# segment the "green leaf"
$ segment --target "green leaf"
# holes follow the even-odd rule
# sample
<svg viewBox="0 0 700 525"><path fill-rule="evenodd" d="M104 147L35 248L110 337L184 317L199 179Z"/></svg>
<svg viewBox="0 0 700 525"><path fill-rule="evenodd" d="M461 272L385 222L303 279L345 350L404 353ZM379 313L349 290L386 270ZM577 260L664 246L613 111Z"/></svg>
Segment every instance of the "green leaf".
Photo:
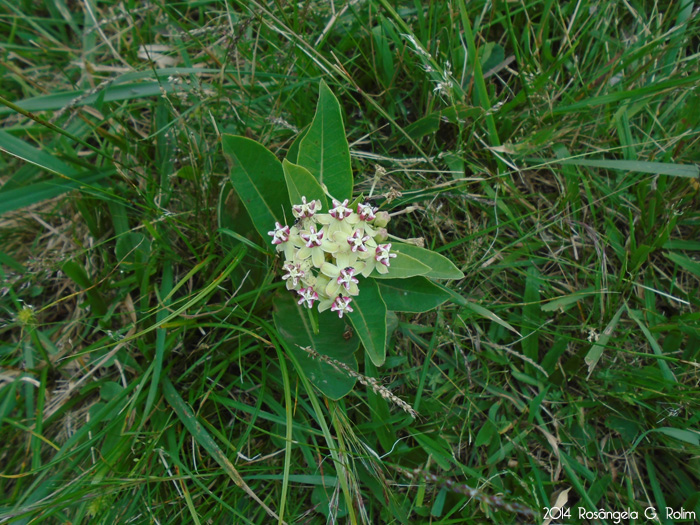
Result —
<svg viewBox="0 0 700 525"><path fill-rule="evenodd" d="M151 251L151 242L143 234L136 232L127 232L118 238L115 248L115 255L120 264L126 266L141 265L147 261Z"/></svg>
<svg viewBox="0 0 700 525"><path fill-rule="evenodd" d="M596 366L603 353L606 346L620 319L624 306L623 304L618 310L606 327L603 332L598 338L595 344L591 348L585 356L584 361L588 366L588 378Z"/></svg>
<svg viewBox="0 0 700 525"><path fill-rule="evenodd" d="M266 148L256 141L241 136L223 135L222 138L224 154L228 157L231 168L230 174L233 186L250 216L254 226L263 239L270 241L267 232L273 229L275 222L285 223L284 212L290 209L290 205L287 193L282 165L276 157Z"/></svg>
<svg viewBox="0 0 700 525"><path fill-rule="evenodd" d="M245 482L233 464L207 431L194 414L191 408L185 403L168 377L164 376L162 381L163 393L167 401L171 406L182 423L195 440L222 468L239 488L241 488L274 519L279 520L278 516L255 494Z"/></svg>
<svg viewBox="0 0 700 525"><path fill-rule="evenodd" d="M375 366L381 366L384 362L386 357L387 313L387 307L383 300L376 282L372 279L364 279L359 283L360 291L359 295L353 298L351 305L353 311L347 314L362 342L368 355Z"/></svg>
<svg viewBox="0 0 700 525"><path fill-rule="evenodd" d="M640 161L627 160L574 158L562 160L556 159L550 159L546 162L553 163L559 163L565 165L573 165L625 171L634 172L656 174L690 178L696 178L700 177L700 168L695 165L687 165L671 163ZM542 163L542 158L537 161Z"/></svg>
<svg viewBox="0 0 700 525"><path fill-rule="evenodd" d="M673 252L664 252L664 256L668 259L682 267L682 268L700 278L700 262L695 261L684 255L679 253Z"/></svg>
<svg viewBox="0 0 700 525"><path fill-rule="evenodd" d="M541 310L547 312L552 312L560 309L564 311L572 305L592 295L595 295L601 293L591 287L569 295L562 296L541 305Z"/></svg>
<svg viewBox="0 0 700 525"><path fill-rule="evenodd" d="M636 322L649 342L650 345L653 351L657 356L664 357L664 353L661 347L658 343L649 329L642 320L639 311L631 309L627 305L627 309L629 317ZM675 383L678 382L675 376L671 370L667 362L663 359L658 359L657 361L662 375L664 379L671 383Z"/></svg>
<svg viewBox="0 0 700 525"><path fill-rule="evenodd" d="M49 181L32 184L0 193L2 197L0 200L0 214L22 208L46 200L59 196L69 191L86 187L92 187L97 182L115 173L115 169L100 172L76 175L75 178L56 178Z"/></svg>
<svg viewBox="0 0 700 525"><path fill-rule="evenodd" d="M314 334L307 311L297 304L293 295L288 292L284 292L274 299L273 320L281 338L286 341L309 381L330 399L340 399L352 390L356 380L345 373L338 371L332 366L310 357L301 347L310 347L318 353L345 364L353 370L357 371L357 363L354 354L359 345L359 339L353 335L348 341L344 337L347 324L334 313L329 311L318 314L320 330L318 334Z"/></svg>
<svg viewBox="0 0 700 525"><path fill-rule="evenodd" d="M164 92L168 93L178 90L188 90L188 87L167 81L169 75L185 75L191 73L217 73L219 69L203 68L163 68L155 71L148 69L143 71L128 73L121 76L109 86L95 93L85 96L87 90L79 90L56 93L29 98L16 102L17 106L29 111L35 112L60 109L69 105L82 106L95 106L100 99L104 102L112 102L150 97L161 97ZM10 108L0 107L0 116L12 113ZM156 81L145 81L131 82L132 80L154 78L160 79Z"/></svg>
<svg viewBox="0 0 700 525"><path fill-rule="evenodd" d="M301 142L307 134L309 128L308 126L298 133L292 144L289 148L285 159L294 164L297 164L298 162L299 149Z"/></svg>
<svg viewBox="0 0 700 525"><path fill-rule="evenodd" d="M55 174L63 176L73 176L77 175L77 171L61 161L49 152L34 147L22 140L4 131L0 130L0 150Z"/></svg>
<svg viewBox="0 0 700 525"><path fill-rule="evenodd" d="M401 312L420 313L427 312L444 303L450 298L449 294L423 276L404 279L386 279L378 282L380 292L388 310Z"/></svg>
<svg viewBox="0 0 700 525"><path fill-rule="evenodd" d="M301 197L306 197L307 202L318 199L322 202L322 210L328 212L328 202L325 193L317 180L306 168L292 163L285 159L283 162L283 170L289 196L290 202L294 204L298 204L302 202Z"/></svg>
<svg viewBox="0 0 700 525"><path fill-rule="evenodd" d="M217 217L218 225L220 230L231 230L246 240L243 241L235 239L229 234L221 238L225 248L230 249L235 246L240 242L252 247L258 239L258 236L251 220L250 216L242 205L240 198L229 180L222 187L219 196L219 200L217 208ZM259 245L256 249L260 249Z"/></svg>
<svg viewBox="0 0 700 525"><path fill-rule="evenodd" d="M464 274L447 258L435 252L414 245L399 243L392 243L392 251L405 254L419 261L430 268L430 272L423 274L427 277L435 279L460 279L464 278Z"/></svg>
<svg viewBox="0 0 700 525"><path fill-rule="evenodd" d="M696 446L700 445L700 432L683 429L676 428L672 427L661 427L654 430L657 432L659 432L674 438Z"/></svg>
<svg viewBox="0 0 700 525"><path fill-rule="evenodd" d="M372 272L371 277L377 279L402 279L427 274L431 268L416 259L402 253L397 253L397 257L391 259L389 270L387 274L380 274L375 270Z"/></svg>
<svg viewBox="0 0 700 525"><path fill-rule="evenodd" d="M487 72L492 69L503 63L505 58L505 50L499 44L492 42L488 42L479 48L479 57L481 64L482 71Z"/></svg>
<svg viewBox="0 0 700 525"><path fill-rule="evenodd" d="M486 308L478 304L468 301L463 302L465 303L461 303L465 310L468 310L478 315L486 318L500 325L519 336L521 335L520 332L507 322L497 315Z"/></svg>
<svg viewBox="0 0 700 525"><path fill-rule="evenodd" d="M348 142L346 137L339 102L325 83L321 81L319 89L319 100L313 121L299 147L298 164L308 169L321 185L325 185L329 193L335 198L341 200L352 197L353 181Z"/></svg>
<svg viewBox="0 0 700 525"><path fill-rule="evenodd" d="M114 168L98 172L81 172L66 164L47 151L38 149L6 132L0 130L0 150L18 158L28 163L59 176L50 180L24 186L16 184L7 184L0 187L0 193L3 197L0 201L0 214L34 204L60 195L68 191L86 186L90 187L98 181L114 173Z"/></svg>
<svg viewBox="0 0 700 525"><path fill-rule="evenodd" d="M69 260L63 264L61 268L64 273L84 290L86 294L88 302L94 312L100 316L104 316L107 312L108 308L102 296L98 291L83 267L75 261Z"/></svg>

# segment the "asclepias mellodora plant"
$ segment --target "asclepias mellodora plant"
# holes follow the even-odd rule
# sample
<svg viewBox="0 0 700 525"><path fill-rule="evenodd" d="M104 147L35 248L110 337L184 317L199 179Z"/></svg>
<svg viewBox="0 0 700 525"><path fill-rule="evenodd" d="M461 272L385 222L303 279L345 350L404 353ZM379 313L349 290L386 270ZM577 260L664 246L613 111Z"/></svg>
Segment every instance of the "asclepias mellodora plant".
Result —
<svg viewBox="0 0 700 525"><path fill-rule="evenodd" d="M223 135L223 149L230 162L232 184L252 223L270 252L280 260L277 266L284 289L273 299L275 327L297 359L308 379L330 398L339 399L354 387L355 375L346 371L357 371L356 352L361 344L374 366L380 366L385 362L390 312L427 312L448 300L451 294L432 280L462 278L463 274L451 261L433 251L399 241L391 235L390 215L378 203L353 194L353 173L339 103L325 83L321 81L317 109L311 125L294 142L283 162L258 142L241 136ZM342 364L345 372L323 360L313 359L304 348Z"/></svg>

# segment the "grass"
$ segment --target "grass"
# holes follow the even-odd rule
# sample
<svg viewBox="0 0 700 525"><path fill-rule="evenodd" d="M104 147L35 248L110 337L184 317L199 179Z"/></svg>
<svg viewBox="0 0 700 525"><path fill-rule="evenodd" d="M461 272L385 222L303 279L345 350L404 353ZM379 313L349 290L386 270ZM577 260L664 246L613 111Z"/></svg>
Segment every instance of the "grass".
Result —
<svg viewBox="0 0 700 525"><path fill-rule="evenodd" d="M229 522L492 523L540 522L555 500L571 509L573 523L583 511L658 508L661 524L685 521L666 517L665 507L700 513L700 413L698 371L700 352L700 182L699 17L693 2L532 2L305 2L31 2L0 2L0 275L0 523L119 523ZM326 399L308 383L272 322L271 299L282 283L275 264L228 195L228 167L219 143L222 132L254 137L282 157L313 116L319 79L325 80L342 102L358 188L392 196L388 211L415 208L393 219L393 234L417 239L455 261L467 277L449 285L455 299L434 313L393 317L388 360L380 370L359 355L366 381L340 402ZM381 388L387 388L421 415L414 421Z"/></svg>

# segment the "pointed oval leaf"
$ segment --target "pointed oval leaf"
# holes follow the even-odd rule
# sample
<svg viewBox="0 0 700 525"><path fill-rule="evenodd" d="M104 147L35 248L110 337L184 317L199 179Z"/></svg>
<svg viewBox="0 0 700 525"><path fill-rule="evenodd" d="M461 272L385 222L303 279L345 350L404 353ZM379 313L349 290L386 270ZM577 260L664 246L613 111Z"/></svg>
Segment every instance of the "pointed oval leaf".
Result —
<svg viewBox="0 0 700 525"><path fill-rule="evenodd" d="M446 292L422 276L403 279L386 279L378 282L380 292L388 310L401 312L422 313L430 311L450 299L450 294Z"/></svg>
<svg viewBox="0 0 700 525"><path fill-rule="evenodd" d="M305 136L300 143L298 155L298 164L308 169L321 185L325 185L329 193L335 198L341 200L352 197L353 178L350 160L349 148L342 119L340 107L338 101L326 84L322 80L319 89L319 100L314 118Z"/></svg>
<svg viewBox="0 0 700 525"><path fill-rule="evenodd" d="M249 215L241 203L240 198L229 180L222 186L217 207L217 221L220 230L225 229L232 230L252 242L257 242L257 234ZM242 242L229 235L221 235L221 241L225 248L230 249Z"/></svg>
<svg viewBox="0 0 700 525"><path fill-rule="evenodd" d="M318 199L322 204L322 210L327 212L329 208L326 195L319 183L307 169L301 166L291 163L286 158L283 162L283 168L290 201L293 204L301 203L301 196L306 197L307 201Z"/></svg>
<svg viewBox="0 0 700 525"><path fill-rule="evenodd" d="M335 313L328 311L319 314L319 334L314 334L307 312L296 303L292 294L285 292L275 298L273 317L275 325L281 337L288 342L290 348L310 382L329 398L338 400L351 391L356 380L345 373L340 372L330 365L311 358L301 347L310 347L320 354L328 356L347 365L353 370L357 371L357 362L353 354L358 348L360 340L355 335L348 340L343 337L346 327L345 322L337 317Z"/></svg>
<svg viewBox="0 0 700 525"><path fill-rule="evenodd" d="M304 138L308 131L309 125L302 130L298 133L292 144L289 148L285 159L294 164L298 164L298 159L299 149L301 142Z"/></svg>
<svg viewBox="0 0 700 525"><path fill-rule="evenodd" d="M387 322L387 307L383 300L376 282L372 279L364 279L359 283L360 293L353 300L351 304L353 311L347 314L362 342L368 355L375 366L380 366L384 363L386 356Z"/></svg>
<svg viewBox="0 0 700 525"><path fill-rule="evenodd" d="M375 269L370 276L376 279L402 279L421 275L425 275L430 271L430 267L426 265L414 258L402 253L397 253L397 257L391 259L389 270L387 274L379 274Z"/></svg>
<svg viewBox="0 0 700 525"><path fill-rule="evenodd" d="M222 135L223 152L228 158L231 166L230 175L233 186L249 214L255 228L264 240L269 241L267 232L273 229L276 221L285 224L284 212L290 209L290 205L285 183L282 165L272 152L256 141L244 137L231 135Z"/></svg>
<svg viewBox="0 0 700 525"><path fill-rule="evenodd" d="M427 277L435 279L460 279L464 278L464 274L447 258L431 250L424 249L414 245L399 243L392 243L392 250L412 257L420 261L424 264L430 267L430 271L424 275Z"/></svg>

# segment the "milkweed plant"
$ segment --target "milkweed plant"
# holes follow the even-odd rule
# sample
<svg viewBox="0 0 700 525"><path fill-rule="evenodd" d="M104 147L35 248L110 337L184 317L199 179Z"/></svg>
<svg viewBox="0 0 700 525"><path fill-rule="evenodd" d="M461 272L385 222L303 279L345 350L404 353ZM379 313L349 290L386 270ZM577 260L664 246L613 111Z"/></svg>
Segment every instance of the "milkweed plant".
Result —
<svg viewBox="0 0 700 525"><path fill-rule="evenodd" d="M377 367L385 363L387 341L396 318L393 312L423 313L433 309L456 295L435 280L460 279L464 275L451 261L435 252L401 240L390 234L390 214L381 208L389 202L385 199L367 199L362 195L355 195L349 149L338 101L326 84L321 81L316 112L311 125L297 137L282 162L259 142L240 136L222 135L223 150L229 160L232 186L272 257L267 259L278 274L282 290L273 299L273 319L284 346L296 359L306 377L328 397L338 399L351 391L357 378L357 351L361 344L372 364Z"/></svg>

